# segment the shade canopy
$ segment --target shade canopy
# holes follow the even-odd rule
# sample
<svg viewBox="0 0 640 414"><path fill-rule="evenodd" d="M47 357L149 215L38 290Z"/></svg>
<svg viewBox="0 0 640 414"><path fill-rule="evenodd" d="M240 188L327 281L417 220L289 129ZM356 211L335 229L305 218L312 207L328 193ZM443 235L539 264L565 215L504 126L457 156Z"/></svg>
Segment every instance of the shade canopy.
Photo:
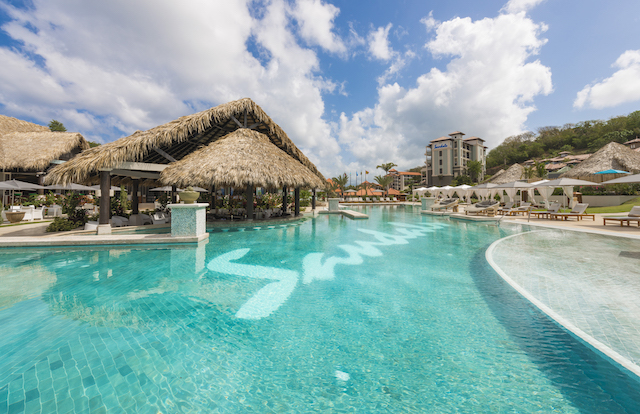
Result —
<svg viewBox="0 0 640 414"><path fill-rule="evenodd" d="M56 184L44 187L47 189L65 190L80 191L95 191L96 189L92 187L74 183L70 183L65 185L57 184Z"/></svg>
<svg viewBox="0 0 640 414"><path fill-rule="evenodd" d="M266 135L256 131L245 128L241 128L188 155L181 160L173 163L163 170L160 177L161 183L182 186L192 185L243 188L248 186L272 188L282 188L283 186L316 188L324 185L325 181L312 172L300 162L292 157L272 143Z"/></svg>
<svg viewBox="0 0 640 414"><path fill-rule="evenodd" d="M608 169L606 170L597 172L594 174L630 174L629 172L615 169Z"/></svg>
<svg viewBox="0 0 640 414"><path fill-rule="evenodd" d="M558 179L549 181L543 185L550 187L578 186L597 186L601 184L584 180L569 178L560 178Z"/></svg>
<svg viewBox="0 0 640 414"><path fill-rule="evenodd" d="M121 188L116 186L111 186L110 190L113 191L121 191ZM100 190L100 185L94 185L89 187L93 189L94 190Z"/></svg>
<svg viewBox="0 0 640 414"><path fill-rule="evenodd" d="M623 184L640 183L640 174L634 174L636 175L632 175L618 178L607 181L600 183L601 185L616 184Z"/></svg>

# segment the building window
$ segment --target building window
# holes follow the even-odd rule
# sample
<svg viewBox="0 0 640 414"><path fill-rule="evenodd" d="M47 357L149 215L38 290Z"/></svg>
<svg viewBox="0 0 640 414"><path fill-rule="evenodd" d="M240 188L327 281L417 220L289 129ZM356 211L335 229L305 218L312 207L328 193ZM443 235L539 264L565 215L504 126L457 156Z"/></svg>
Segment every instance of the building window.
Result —
<svg viewBox="0 0 640 414"><path fill-rule="evenodd" d="M439 160L439 165L442 165L442 159Z"/></svg>
<svg viewBox="0 0 640 414"><path fill-rule="evenodd" d="M442 157L442 155L443 151L441 149L439 152L439 156Z"/></svg>
<svg viewBox="0 0 640 414"><path fill-rule="evenodd" d="M441 167L439 170L439 174L443 175L441 174L443 174L443 170Z"/></svg>

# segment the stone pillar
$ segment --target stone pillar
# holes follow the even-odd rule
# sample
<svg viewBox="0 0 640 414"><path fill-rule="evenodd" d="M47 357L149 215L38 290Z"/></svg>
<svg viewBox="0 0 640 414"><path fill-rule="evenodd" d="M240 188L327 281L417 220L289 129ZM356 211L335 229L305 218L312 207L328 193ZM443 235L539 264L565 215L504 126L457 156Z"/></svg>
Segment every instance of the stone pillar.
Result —
<svg viewBox="0 0 640 414"><path fill-rule="evenodd" d="M206 231L206 209L209 203L195 203L193 204L169 204L168 206L171 210L171 237L202 237L207 234Z"/></svg>
<svg viewBox="0 0 640 414"><path fill-rule="evenodd" d="M339 198L328 198L329 210L330 211L339 211Z"/></svg>
<svg viewBox="0 0 640 414"><path fill-rule="evenodd" d="M133 186L132 195L132 214L139 214L139 199L138 195L139 189L139 184L140 180L136 178L135 177L132 181L132 188Z"/></svg>
<svg viewBox="0 0 640 414"><path fill-rule="evenodd" d="M423 197L421 200L422 207L421 205L422 210L430 210L431 207L434 203L436 198L434 197Z"/></svg>
<svg viewBox="0 0 640 414"><path fill-rule="evenodd" d="M99 217L99 224L97 230L97 234L111 234L110 217L110 197L111 181L110 170L100 170L100 189L101 191Z"/></svg>
<svg viewBox="0 0 640 414"><path fill-rule="evenodd" d="M282 214L286 213L287 209L288 199L288 187L285 186L283 189L282 209Z"/></svg>
<svg viewBox="0 0 640 414"><path fill-rule="evenodd" d="M253 209L254 191L254 187L252 186L247 186L245 193L247 204L246 208L247 220L253 220Z"/></svg>
<svg viewBox="0 0 640 414"><path fill-rule="evenodd" d="M300 188L298 187L296 187L294 191L294 214L295 216L299 216L300 214Z"/></svg>
<svg viewBox="0 0 640 414"><path fill-rule="evenodd" d="M315 187L312 191L312 210L315 210L316 208L316 191Z"/></svg>

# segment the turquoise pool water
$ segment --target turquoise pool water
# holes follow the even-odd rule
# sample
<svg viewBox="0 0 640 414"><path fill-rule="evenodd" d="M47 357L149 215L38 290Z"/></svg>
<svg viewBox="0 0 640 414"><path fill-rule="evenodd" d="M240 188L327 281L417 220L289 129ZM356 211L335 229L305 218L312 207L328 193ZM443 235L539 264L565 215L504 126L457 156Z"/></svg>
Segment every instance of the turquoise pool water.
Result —
<svg viewBox="0 0 640 414"><path fill-rule="evenodd" d="M208 243L196 247L38 248L0 250L0 412L141 412L302 413L306 412L473 413L629 413L640 412L639 383L561 329L509 287L487 264L483 253L494 240L528 229L443 220L419 215L417 209L400 207L361 208L372 218L354 221L338 216L324 216L284 226L221 230L211 233Z"/></svg>

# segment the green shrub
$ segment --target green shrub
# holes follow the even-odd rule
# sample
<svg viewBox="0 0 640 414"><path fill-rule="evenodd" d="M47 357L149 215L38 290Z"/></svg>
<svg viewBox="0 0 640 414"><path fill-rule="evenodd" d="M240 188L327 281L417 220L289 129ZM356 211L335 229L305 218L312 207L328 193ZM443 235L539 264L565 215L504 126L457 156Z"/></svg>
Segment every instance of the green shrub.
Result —
<svg viewBox="0 0 640 414"><path fill-rule="evenodd" d="M56 217L52 223L46 228L46 231L49 232L68 231L73 230L79 227L84 224L72 221L68 219Z"/></svg>

